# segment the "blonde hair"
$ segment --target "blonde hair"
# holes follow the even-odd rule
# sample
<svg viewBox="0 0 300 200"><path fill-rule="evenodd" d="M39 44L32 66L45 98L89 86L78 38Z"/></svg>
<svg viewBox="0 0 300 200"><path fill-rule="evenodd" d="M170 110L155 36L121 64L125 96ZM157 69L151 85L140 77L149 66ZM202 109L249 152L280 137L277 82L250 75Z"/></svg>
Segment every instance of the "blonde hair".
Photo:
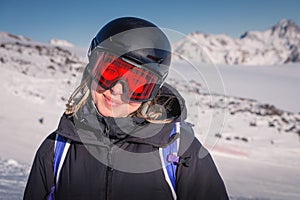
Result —
<svg viewBox="0 0 300 200"><path fill-rule="evenodd" d="M89 85L91 81L91 78L89 77L85 79L81 82L81 83L74 91L69 98L68 103L67 101L66 107L65 114L70 115L72 115L78 111L88 100L90 93Z"/></svg>
<svg viewBox="0 0 300 200"><path fill-rule="evenodd" d="M171 102L174 98L175 97L171 97L167 99L164 103L159 102L160 93L160 90L153 100L145 102L144 101L138 109L138 110L130 114L130 116L136 116L144 119L152 123L167 123L171 122L174 118L168 118L167 113L167 111L165 106ZM81 83L74 91L71 95L66 105L66 107L65 114L69 115L73 115L85 104L86 104L91 94L90 86L91 84L92 79L89 75L88 77L81 82Z"/></svg>

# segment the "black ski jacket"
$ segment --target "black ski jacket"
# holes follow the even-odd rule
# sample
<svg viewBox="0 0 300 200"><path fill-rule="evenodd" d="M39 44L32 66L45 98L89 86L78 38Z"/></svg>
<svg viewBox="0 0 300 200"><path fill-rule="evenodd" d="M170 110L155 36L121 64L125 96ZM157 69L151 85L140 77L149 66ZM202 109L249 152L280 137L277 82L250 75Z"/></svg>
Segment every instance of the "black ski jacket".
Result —
<svg viewBox="0 0 300 200"><path fill-rule="evenodd" d="M24 193L24 200L39 200L46 199L54 183L53 161L54 155L54 142L56 134L62 135L70 140L71 144L63 165L55 193L55 200L65 200L69 199L76 200L121 200L173 200L171 190L165 179L158 149L171 143L175 138L180 137L180 144L179 153L181 162L177 169L176 190L177 200L224 200L229 199L223 182L210 155L195 137L191 126L184 122L186 111L182 97L173 88L164 86L162 95L169 96L176 96L176 101L166 108L167 115L173 115L174 119L172 123L158 124L151 123L136 117L114 118L100 116L91 100L74 116L63 115L56 131L48 136L37 151ZM180 133L170 138L170 133L176 121L181 121Z"/></svg>

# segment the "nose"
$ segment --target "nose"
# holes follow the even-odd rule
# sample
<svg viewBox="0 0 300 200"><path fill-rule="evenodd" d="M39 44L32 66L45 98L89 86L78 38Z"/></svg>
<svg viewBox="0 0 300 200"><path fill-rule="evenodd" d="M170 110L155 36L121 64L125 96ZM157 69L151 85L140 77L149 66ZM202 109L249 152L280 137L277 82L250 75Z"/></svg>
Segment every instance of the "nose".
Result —
<svg viewBox="0 0 300 200"><path fill-rule="evenodd" d="M113 86L110 90L110 92L114 95L122 95L123 93L123 85L119 82Z"/></svg>

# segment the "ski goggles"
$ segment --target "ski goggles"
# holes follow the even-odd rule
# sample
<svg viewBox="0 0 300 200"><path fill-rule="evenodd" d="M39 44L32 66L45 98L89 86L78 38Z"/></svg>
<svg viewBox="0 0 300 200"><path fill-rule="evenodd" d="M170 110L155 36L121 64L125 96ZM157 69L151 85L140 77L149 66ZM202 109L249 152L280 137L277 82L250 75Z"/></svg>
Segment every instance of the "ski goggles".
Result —
<svg viewBox="0 0 300 200"><path fill-rule="evenodd" d="M90 71L94 79L98 84L102 88L106 90L111 89L116 83L121 83L123 87L123 93L122 98L126 100L133 101L141 102L146 101L153 99L162 84L163 80L160 75L146 69L146 66L138 64L137 62L127 58L118 56L118 55L111 52L100 49L95 49L91 55L90 64L92 68Z"/></svg>

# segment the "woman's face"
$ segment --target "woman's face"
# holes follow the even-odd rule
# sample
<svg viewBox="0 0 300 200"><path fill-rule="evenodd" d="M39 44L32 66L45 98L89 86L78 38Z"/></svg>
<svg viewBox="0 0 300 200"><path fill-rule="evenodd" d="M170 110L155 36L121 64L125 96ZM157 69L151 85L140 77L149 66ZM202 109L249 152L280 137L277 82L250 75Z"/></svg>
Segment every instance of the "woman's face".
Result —
<svg viewBox="0 0 300 200"><path fill-rule="evenodd" d="M103 116L110 117L125 117L134 112L139 108L142 103L140 102L124 102L121 97L123 93L123 87L121 83L117 83L115 86L108 90L101 90L100 86L94 81L92 81L91 90L92 93L92 97L96 106L98 110Z"/></svg>

